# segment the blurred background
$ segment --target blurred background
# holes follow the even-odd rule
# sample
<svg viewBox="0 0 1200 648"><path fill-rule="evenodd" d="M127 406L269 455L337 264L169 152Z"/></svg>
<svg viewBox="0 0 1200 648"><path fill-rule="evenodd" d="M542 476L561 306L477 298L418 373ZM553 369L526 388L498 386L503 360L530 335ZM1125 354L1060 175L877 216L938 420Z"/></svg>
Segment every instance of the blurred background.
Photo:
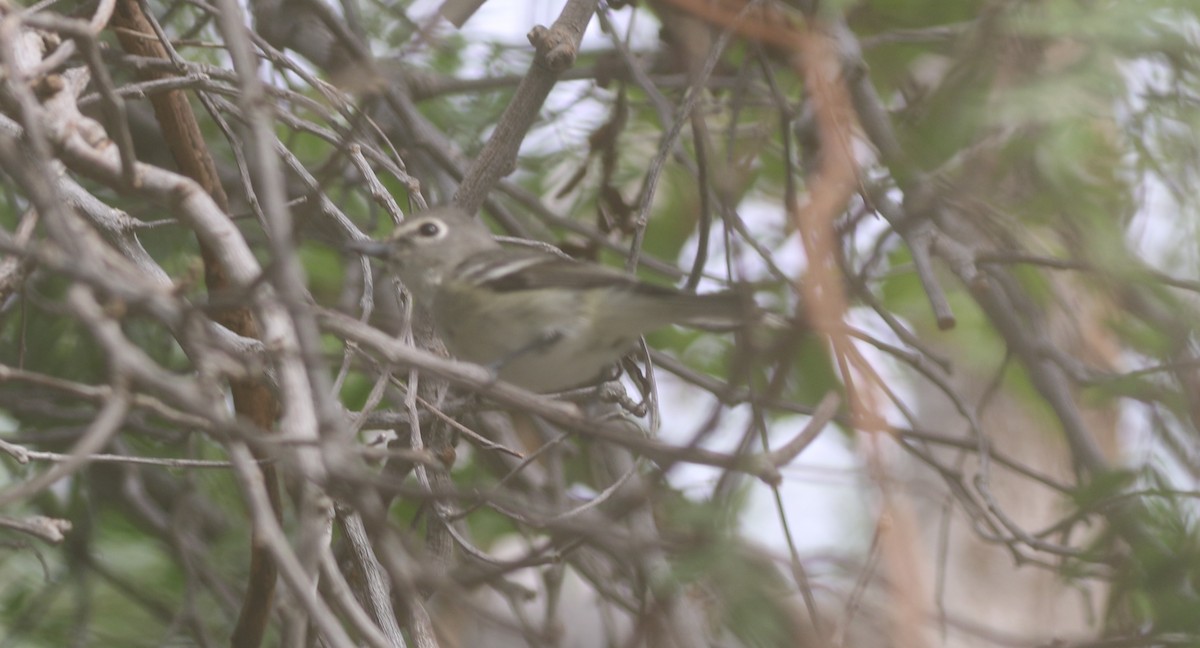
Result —
<svg viewBox="0 0 1200 648"><path fill-rule="evenodd" d="M0 10L0 646L1096 646L1200 646L1200 552L1196 524L1200 446L1200 235L1196 201L1200 155L1200 7L1187 0L879 0L429 1L45 2ZM448 202L478 213L498 235L541 241L579 259L621 267L651 282L701 292L751 290L770 322L735 334L671 328L650 334L614 383L558 397L511 393L436 362L446 352L395 280L346 248L349 241L381 238L410 214Z"/></svg>

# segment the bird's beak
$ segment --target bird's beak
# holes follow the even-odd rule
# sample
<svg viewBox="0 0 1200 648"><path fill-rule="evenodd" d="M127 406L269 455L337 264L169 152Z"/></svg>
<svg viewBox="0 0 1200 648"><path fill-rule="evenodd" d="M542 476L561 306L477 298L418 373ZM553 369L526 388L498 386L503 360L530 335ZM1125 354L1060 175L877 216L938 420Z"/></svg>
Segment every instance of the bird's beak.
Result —
<svg viewBox="0 0 1200 648"><path fill-rule="evenodd" d="M388 244L372 240L352 240L346 242L344 248L347 251L381 259L387 259L390 255L390 247Z"/></svg>

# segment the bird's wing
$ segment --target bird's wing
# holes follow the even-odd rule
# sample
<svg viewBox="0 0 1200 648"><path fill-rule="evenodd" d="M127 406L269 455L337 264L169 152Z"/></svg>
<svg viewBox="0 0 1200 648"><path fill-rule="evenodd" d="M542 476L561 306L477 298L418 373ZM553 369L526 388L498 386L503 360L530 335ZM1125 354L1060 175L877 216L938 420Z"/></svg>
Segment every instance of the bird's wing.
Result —
<svg viewBox="0 0 1200 648"><path fill-rule="evenodd" d="M474 255L459 266L457 274L464 279L499 292L558 288L578 290L602 287L622 288L640 293L669 295L676 293L673 289L644 283L632 276L618 270L595 264L580 262L546 253L534 253L528 250L496 249Z"/></svg>

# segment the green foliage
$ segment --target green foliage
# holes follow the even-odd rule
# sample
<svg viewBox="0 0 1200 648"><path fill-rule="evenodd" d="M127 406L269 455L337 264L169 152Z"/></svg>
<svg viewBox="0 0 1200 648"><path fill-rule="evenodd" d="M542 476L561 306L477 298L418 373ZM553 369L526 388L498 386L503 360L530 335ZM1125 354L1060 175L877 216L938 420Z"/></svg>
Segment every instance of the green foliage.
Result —
<svg viewBox="0 0 1200 648"><path fill-rule="evenodd" d="M966 291L951 282L946 282L947 297L957 322L953 330L939 333L938 342L954 350L956 362L968 369L987 371L997 366L1005 356L1006 350L1003 342L990 327L987 317ZM934 326L928 295L910 264L911 257L906 249L898 249L889 256L889 261L897 270L886 276L880 283L881 300L888 311L911 323L919 331L930 331Z"/></svg>
<svg viewBox="0 0 1200 648"><path fill-rule="evenodd" d="M306 244L301 246L299 250L301 261L305 267L310 289L322 301L331 301L338 293L342 287L344 262L343 256L336 250L326 245Z"/></svg>
<svg viewBox="0 0 1200 648"><path fill-rule="evenodd" d="M356 409L361 409L366 402L374 384L368 377L359 372L352 372L346 378L340 395L341 401L347 408ZM331 350L337 347L337 342L332 342L328 345Z"/></svg>
<svg viewBox="0 0 1200 648"><path fill-rule="evenodd" d="M926 27L932 24L951 24L976 18L983 3L979 0L966 0L949 4L943 3L936 0L869 0L856 3L849 11L850 18L863 35L900 29L912 29Z"/></svg>
<svg viewBox="0 0 1200 648"><path fill-rule="evenodd" d="M1159 632L1200 633L1200 621L1195 612L1200 603L1200 533L1193 508L1172 489L1169 481L1153 471L1146 474L1149 496L1142 501L1147 505L1136 507L1114 491L1115 501L1108 506L1120 507L1127 514L1121 522L1137 529L1141 541L1132 544L1129 558L1119 563L1114 588L1112 621L1130 628L1143 628L1149 625Z"/></svg>
<svg viewBox="0 0 1200 648"><path fill-rule="evenodd" d="M725 627L747 646L758 648L795 646L797 629L792 610L785 604L790 589L771 563L747 550L741 538L732 531L728 512L730 503L696 502L681 498L670 498L663 502L663 523L675 543L670 581L657 583L657 588L675 591L680 595L704 601L709 622L714 628Z"/></svg>
<svg viewBox="0 0 1200 648"><path fill-rule="evenodd" d="M514 526L510 519L490 509L482 508L476 514L472 514L469 518L469 527L473 538L477 538L481 547L489 548L498 540L514 532Z"/></svg>
<svg viewBox="0 0 1200 648"><path fill-rule="evenodd" d="M104 381L106 361L102 352L92 342L88 333L78 322L40 309L25 307L4 321L0 330L0 361L9 366L23 365L30 370L68 376L75 380L94 383ZM47 300L56 299L62 288L59 282L52 281L38 286Z"/></svg>

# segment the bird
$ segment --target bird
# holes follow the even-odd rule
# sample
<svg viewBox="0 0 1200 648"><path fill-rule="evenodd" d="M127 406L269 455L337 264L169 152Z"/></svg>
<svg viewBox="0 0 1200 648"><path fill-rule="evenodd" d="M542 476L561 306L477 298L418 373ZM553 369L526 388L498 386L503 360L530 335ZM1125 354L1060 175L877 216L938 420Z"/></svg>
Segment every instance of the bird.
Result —
<svg viewBox="0 0 1200 648"><path fill-rule="evenodd" d="M497 378L539 393L557 392L596 382L648 332L673 324L716 330L733 330L745 323L755 309L752 297L742 290L697 295L645 282L625 272L531 247L502 245L481 222L457 207L443 205L416 215L397 226L385 240L353 243L353 250L385 261L387 270L397 275L417 305L431 315L435 330L453 357L488 367Z"/></svg>

